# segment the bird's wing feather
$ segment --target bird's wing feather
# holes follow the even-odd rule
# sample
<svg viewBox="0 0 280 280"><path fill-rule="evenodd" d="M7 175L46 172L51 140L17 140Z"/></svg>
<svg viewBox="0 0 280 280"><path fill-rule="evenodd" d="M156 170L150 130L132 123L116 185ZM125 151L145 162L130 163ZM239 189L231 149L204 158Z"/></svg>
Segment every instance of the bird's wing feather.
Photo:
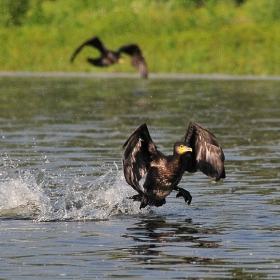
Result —
<svg viewBox="0 0 280 280"><path fill-rule="evenodd" d="M89 39L84 42L75 50L70 59L70 62L73 62L78 53L86 46L90 46L94 47L99 50L102 54L106 53L106 51L107 51L105 47L98 37L94 37Z"/></svg>
<svg viewBox="0 0 280 280"><path fill-rule="evenodd" d="M148 171L150 167L150 162L153 157L157 154L157 149L153 142L151 138L146 124L143 123L134 131L128 139L123 146L124 149L123 162L124 175L127 182L130 185L139 193L143 192L141 186L140 188L139 182L144 176Z"/></svg>
<svg viewBox="0 0 280 280"><path fill-rule="evenodd" d="M91 64L95 66L102 67L107 66L106 61L107 63L106 58L101 58L103 57L95 59L89 58L87 58L87 61ZM105 59L105 64L104 62Z"/></svg>
<svg viewBox="0 0 280 280"><path fill-rule="evenodd" d="M191 172L196 172L198 169L208 176L215 178L217 181L221 178L225 178L224 160L225 160L224 154L222 149L219 144L216 137L209 131L205 128L199 124L195 122L191 122L185 135L183 141L187 143L193 150L191 154L191 160L186 168L186 171Z"/></svg>
<svg viewBox="0 0 280 280"><path fill-rule="evenodd" d="M139 47L135 44L130 44L128 45L122 46L118 51L119 53L123 52L131 56L131 63L145 79L146 78L148 77L148 71L146 62Z"/></svg>

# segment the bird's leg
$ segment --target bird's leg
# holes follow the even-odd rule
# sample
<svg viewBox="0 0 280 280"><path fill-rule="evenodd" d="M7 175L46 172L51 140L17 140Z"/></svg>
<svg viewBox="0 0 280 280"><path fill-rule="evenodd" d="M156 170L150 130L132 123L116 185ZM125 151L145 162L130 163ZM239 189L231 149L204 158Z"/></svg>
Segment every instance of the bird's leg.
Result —
<svg viewBox="0 0 280 280"><path fill-rule="evenodd" d="M192 200L192 196L191 196L190 192L182 188L180 188L177 186L173 188L175 189L174 190L179 192L177 193L176 198L179 197L183 196L185 200L186 203L187 201L188 205L190 204Z"/></svg>
<svg viewBox="0 0 280 280"><path fill-rule="evenodd" d="M132 199L135 201L139 201L141 202L140 206L140 210L142 208L145 208L148 204L149 200L148 202L148 198L147 195L143 193L140 193L127 198Z"/></svg>
<svg viewBox="0 0 280 280"><path fill-rule="evenodd" d="M135 201L141 201L142 197L142 194L136 194L138 195L134 195L127 198L134 200Z"/></svg>
<svg viewBox="0 0 280 280"><path fill-rule="evenodd" d="M160 200L156 199L157 198L150 197L145 193L140 193L127 198L132 199L135 201L139 201L141 202L140 207L140 209L145 208L147 205L159 207L165 204L166 202L165 198Z"/></svg>
<svg viewBox="0 0 280 280"><path fill-rule="evenodd" d="M140 207L140 209L145 208L148 204L148 198L146 194L143 194L142 197Z"/></svg>
<svg viewBox="0 0 280 280"><path fill-rule="evenodd" d="M166 203L166 202L165 198L160 200L156 199L152 197L150 197L146 194L143 194L141 201L140 208L141 209L146 207L147 205L159 207Z"/></svg>

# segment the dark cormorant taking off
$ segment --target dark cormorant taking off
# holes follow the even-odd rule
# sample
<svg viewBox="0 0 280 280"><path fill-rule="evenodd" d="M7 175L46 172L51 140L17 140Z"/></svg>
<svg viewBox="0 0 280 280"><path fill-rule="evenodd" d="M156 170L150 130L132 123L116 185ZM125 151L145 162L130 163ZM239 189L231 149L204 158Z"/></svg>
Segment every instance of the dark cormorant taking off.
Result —
<svg viewBox="0 0 280 280"><path fill-rule="evenodd" d="M147 66L144 58L139 47L135 44L131 44L120 47L117 51L112 51L107 49L103 44L98 37L94 37L87 40L78 47L74 52L71 57L70 62L73 62L77 54L86 46L91 46L98 49L102 55L100 57L95 59L89 58L87 60L91 65L102 67L109 66L115 63L121 63L122 61L121 57L121 53L125 53L131 56L131 64L139 71L143 78L148 78L148 73Z"/></svg>
<svg viewBox="0 0 280 280"><path fill-rule="evenodd" d="M225 173L224 164L225 156L216 138L212 133L196 122L190 122L189 126L181 142L176 142L174 145L173 155L165 156L159 151L153 142L150 135L146 123L141 124L130 136L123 146L124 150L123 161L124 176L128 184L132 186L139 194L129 197L136 201L141 201L140 208L144 208L148 205L159 207L166 203L165 198L174 190L178 192L176 197L184 196L185 202L191 203L192 197L189 192L177 186L179 183L185 171L192 172L201 171L208 176L216 179L216 181L226 177ZM143 178L147 173L143 187L139 186L139 181Z"/></svg>

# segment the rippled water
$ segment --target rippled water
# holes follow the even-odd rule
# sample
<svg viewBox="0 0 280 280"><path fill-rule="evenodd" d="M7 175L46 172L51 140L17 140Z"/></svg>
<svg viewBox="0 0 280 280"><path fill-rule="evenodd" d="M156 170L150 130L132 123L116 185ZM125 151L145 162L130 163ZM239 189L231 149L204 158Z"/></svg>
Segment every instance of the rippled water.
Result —
<svg viewBox="0 0 280 280"><path fill-rule="evenodd" d="M91 279L95 278L188 279L280 279L280 223L279 219L280 189L280 80L242 79L191 79L173 76L161 78L155 76L146 81L137 78L96 76L22 76L0 76L0 138L1 144L0 163L0 279ZM193 201L189 206L172 194L163 207L139 210L139 204L126 198L135 192L123 179L121 160L123 143L134 129L143 121L147 122L152 138L160 150L167 154L172 152L173 143L182 137L190 120L195 120L210 129L217 137L225 153L227 178L217 183L200 173L185 175L180 185L192 193Z"/></svg>

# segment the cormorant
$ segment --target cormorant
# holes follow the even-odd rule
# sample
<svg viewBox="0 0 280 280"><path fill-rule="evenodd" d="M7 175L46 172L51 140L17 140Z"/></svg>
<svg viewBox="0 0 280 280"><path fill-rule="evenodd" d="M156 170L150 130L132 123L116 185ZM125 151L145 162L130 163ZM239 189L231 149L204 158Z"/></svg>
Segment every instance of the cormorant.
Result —
<svg viewBox="0 0 280 280"><path fill-rule="evenodd" d="M102 55L100 57L95 59L89 58L86 60L92 65L102 67L109 66L115 63L122 63L123 59L121 57L121 53L125 53L131 56L131 64L139 71L143 78L148 78L148 73L147 66L144 58L139 47L135 44L131 44L120 47L117 51L108 50L100 40L97 36L87 40L78 47L74 52L71 57L70 62L72 63L79 52L86 46L91 46L98 49Z"/></svg>
<svg viewBox="0 0 280 280"><path fill-rule="evenodd" d="M150 136L146 123L142 123L131 135L124 144L123 164L124 174L127 183L133 187L139 194L129 197L135 201L141 201L140 208L144 208L148 205L159 207L166 203L165 198L174 190L178 192L176 197L184 196L185 202L191 203L192 197L188 191L182 188L177 187L185 171L192 172L201 171L208 176L215 178L216 181L226 177L225 173L224 164L225 157L221 147L218 142L216 137L209 131L198 123L191 121L183 139L183 140L174 144L173 155L166 156L157 149ZM142 188L138 182L147 174Z"/></svg>

